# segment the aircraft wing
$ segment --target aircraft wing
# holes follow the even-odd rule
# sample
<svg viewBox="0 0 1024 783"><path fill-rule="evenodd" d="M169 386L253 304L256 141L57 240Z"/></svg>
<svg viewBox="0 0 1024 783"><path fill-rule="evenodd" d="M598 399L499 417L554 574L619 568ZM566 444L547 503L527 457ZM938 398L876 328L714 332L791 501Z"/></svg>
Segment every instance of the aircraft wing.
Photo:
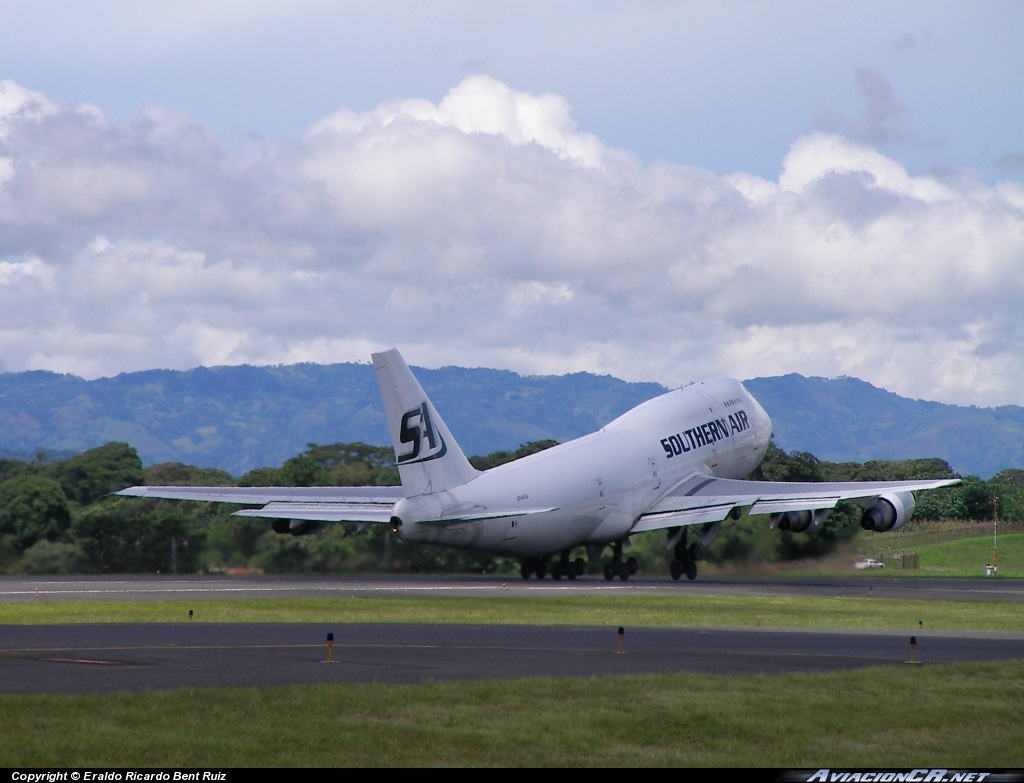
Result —
<svg viewBox="0 0 1024 783"><path fill-rule="evenodd" d="M933 489L958 484L960 479L875 482L769 482L715 478L697 474L684 479L643 514L630 531L634 533L658 529L723 521L735 509L747 508L749 514L779 514L790 511L817 511L834 508L840 500L864 501L861 505L870 505L880 494Z"/></svg>
<svg viewBox="0 0 1024 783"><path fill-rule="evenodd" d="M193 487L169 486L136 486L114 493L122 496L216 502L261 506L261 508L248 508L233 512L235 516L266 518L277 518L329 522L389 523L394 504L405 496L401 487Z"/></svg>
<svg viewBox="0 0 1024 783"><path fill-rule="evenodd" d="M262 506L235 511L233 516L330 522L389 523L394 505L405 496L402 487L315 487L301 488L279 487L201 487L164 486L136 486L114 493L122 496L229 503ZM501 509L476 505L471 507L458 507L447 511L438 519L428 522L441 525L552 512L556 507Z"/></svg>

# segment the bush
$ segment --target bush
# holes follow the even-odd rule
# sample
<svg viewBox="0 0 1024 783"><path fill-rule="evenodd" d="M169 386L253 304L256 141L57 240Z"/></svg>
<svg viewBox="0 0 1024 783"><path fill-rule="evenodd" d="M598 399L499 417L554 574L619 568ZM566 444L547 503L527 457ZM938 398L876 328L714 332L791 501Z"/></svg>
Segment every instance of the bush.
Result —
<svg viewBox="0 0 1024 783"><path fill-rule="evenodd" d="M58 541L64 537L71 520L71 514L67 499L59 484L53 480L39 475L22 475L9 479L0 485L0 532L16 552L22 552L41 540Z"/></svg>
<svg viewBox="0 0 1024 783"><path fill-rule="evenodd" d="M53 542L43 539L25 551L20 562L20 567L23 572L29 574L69 574L78 573L81 567L82 551L78 545L64 542Z"/></svg>
<svg viewBox="0 0 1024 783"><path fill-rule="evenodd" d="M135 449L125 443L111 442L65 461L54 464L54 473L67 498L81 505L89 505L100 498L128 487L143 484L145 479L141 461Z"/></svg>
<svg viewBox="0 0 1024 783"><path fill-rule="evenodd" d="M205 536L201 529L191 524L191 518L178 508L165 502L117 498L85 509L77 516L71 529L74 540L80 545L83 555L83 570L96 573L170 573L172 569L172 538L178 542L177 566L180 573L191 573L197 570Z"/></svg>
<svg viewBox="0 0 1024 783"><path fill-rule="evenodd" d="M144 484L151 486L233 486L235 482L231 475L225 471L213 468L209 469L202 469L194 466L173 462L154 464L144 470Z"/></svg>

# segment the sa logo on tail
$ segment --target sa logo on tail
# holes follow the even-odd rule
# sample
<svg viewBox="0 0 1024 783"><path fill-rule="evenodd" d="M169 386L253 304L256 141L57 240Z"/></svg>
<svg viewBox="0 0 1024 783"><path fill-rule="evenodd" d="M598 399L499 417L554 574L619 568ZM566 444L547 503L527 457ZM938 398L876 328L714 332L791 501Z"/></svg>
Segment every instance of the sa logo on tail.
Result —
<svg viewBox="0 0 1024 783"><path fill-rule="evenodd" d="M400 438L401 444L411 444L411 451L398 456L398 464L413 464L441 458L447 453L447 446L442 435L436 432L431 421L428 405L425 400L419 407L406 411L401 418ZM425 456L420 456L424 434L429 445L428 452Z"/></svg>

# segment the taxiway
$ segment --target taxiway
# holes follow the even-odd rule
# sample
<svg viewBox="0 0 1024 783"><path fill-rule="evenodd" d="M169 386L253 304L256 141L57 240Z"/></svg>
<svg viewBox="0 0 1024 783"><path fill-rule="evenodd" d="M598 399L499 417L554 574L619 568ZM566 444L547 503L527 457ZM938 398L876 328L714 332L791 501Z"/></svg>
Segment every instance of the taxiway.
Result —
<svg viewBox="0 0 1024 783"><path fill-rule="evenodd" d="M544 676L595 676L627 673L692 671L713 674L737 674L835 670L880 665L903 665L910 653L907 632L709 628L626 628L623 654L618 654L617 627L592 627L411 624L180 624L101 624L0 626L0 693L71 693L225 686L264 686L314 683L395 682L419 683L436 680ZM1007 659L1024 655L1024 633L931 631L917 634L916 658L926 664ZM327 664L326 633L334 633L333 664Z"/></svg>

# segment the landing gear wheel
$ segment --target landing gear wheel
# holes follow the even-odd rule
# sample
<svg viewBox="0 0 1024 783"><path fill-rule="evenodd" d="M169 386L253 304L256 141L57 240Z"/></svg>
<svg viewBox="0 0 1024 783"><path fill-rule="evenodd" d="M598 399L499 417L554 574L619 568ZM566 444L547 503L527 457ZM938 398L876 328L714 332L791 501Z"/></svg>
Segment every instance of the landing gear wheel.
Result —
<svg viewBox="0 0 1024 783"><path fill-rule="evenodd" d="M696 541L687 548L688 559L694 562L700 560L703 554L703 547L699 541Z"/></svg>
<svg viewBox="0 0 1024 783"><path fill-rule="evenodd" d="M697 565L694 561L689 561L684 564L685 573L688 579L692 581L696 578L697 574Z"/></svg>
<svg viewBox="0 0 1024 783"><path fill-rule="evenodd" d="M524 580L528 580L532 573L532 569L529 563L524 561L521 565L520 571L521 575Z"/></svg>
<svg viewBox="0 0 1024 783"><path fill-rule="evenodd" d="M630 557L626 562L628 568L628 572L631 576L637 574L638 570L638 560L634 557Z"/></svg>
<svg viewBox="0 0 1024 783"><path fill-rule="evenodd" d="M603 570L605 581L612 581L616 573L616 570L613 563L609 562L604 564Z"/></svg>
<svg viewBox="0 0 1024 783"><path fill-rule="evenodd" d="M560 559L552 564L552 576L557 580L562 578L563 576L571 580L575 579L577 575L576 567L574 563L569 560L569 551L567 550L562 552Z"/></svg>
<svg viewBox="0 0 1024 783"><path fill-rule="evenodd" d="M618 574L621 581L627 581L630 575L630 571L628 563L620 563L618 567Z"/></svg>
<svg viewBox="0 0 1024 783"><path fill-rule="evenodd" d="M673 560L670 565L670 574L673 580L678 581L684 572L683 565L677 560Z"/></svg>
<svg viewBox="0 0 1024 783"><path fill-rule="evenodd" d="M544 579L547 573L547 564L543 562L539 562L535 567L535 571L537 578L541 580Z"/></svg>
<svg viewBox="0 0 1024 783"><path fill-rule="evenodd" d="M684 562L689 559L689 557L684 537L674 548L673 552L675 560L680 562Z"/></svg>
<svg viewBox="0 0 1024 783"><path fill-rule="evenodd" d="M576 576L583 576L586 571L586 564L583 558L579 556L573 563L575 570Z"/></svg>

